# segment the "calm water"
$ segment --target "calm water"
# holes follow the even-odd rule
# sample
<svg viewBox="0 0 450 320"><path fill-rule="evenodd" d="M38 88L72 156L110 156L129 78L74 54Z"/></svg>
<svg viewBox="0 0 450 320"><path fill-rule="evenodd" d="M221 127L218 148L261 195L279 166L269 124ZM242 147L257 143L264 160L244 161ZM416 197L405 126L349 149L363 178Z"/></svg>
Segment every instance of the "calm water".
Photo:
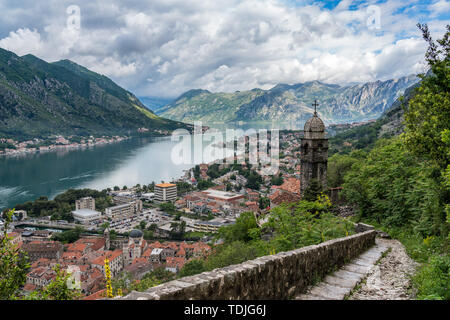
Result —
<svg viewBox="0 0 450 320"><path fill-rule="evenodd" d="M26 201L33 200L40 196L46 196L51 198L71 188L91 188L99 190L116 186L133 186L137 184L148 184L152 182L170 181L183 175L183 171L190 168L193 164L174 164L171 160L171 153L173 148L177 143L168 138L155 139L145 138L135 138L118 143L87 148L31 154L11 157L0 157L0 209L9 208ZM272 123L244 124L233 124L245 130L249 128L285 128L294 129L303 126L291 123L282 125ZM231 125L211 125L211 127L221 130ZM202 161L207 162L214 160L214 155Z"/></svg>

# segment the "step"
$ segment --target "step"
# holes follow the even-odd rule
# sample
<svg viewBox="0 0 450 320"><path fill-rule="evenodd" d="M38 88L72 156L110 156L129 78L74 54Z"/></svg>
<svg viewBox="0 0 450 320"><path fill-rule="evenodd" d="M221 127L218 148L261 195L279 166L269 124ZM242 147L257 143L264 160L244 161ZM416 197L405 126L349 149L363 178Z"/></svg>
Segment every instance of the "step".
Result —
<svg viewBox="0 0 450 320"><path fill-rule="evenodd" d="M362 275L368 274L372 267L373 266L362 266L357 264L351 263L347 263L342 269L342 270L349 271L354 273L358 273Z"/></svg>
<svg viewBox="0 0 450 320"><path fill-rule="evenodd" d="M348 294L349 290L348 288L332 285L322 282L317 285L311 289L309 293L315 296L323 297L323 298L331 300L343 300L346 294Z"/></svg>
<svg viewBox="0 0 450 320"><path fill-rule="evenodd" d="M349 263L345 265L339 270L327 276L318 284L311 288L306 292L295 297L296 300L342 300L367 276L374 266L377 261L381 258L384 252L388 250L388 247L376 244L376 245L360 255Z"/></svg>

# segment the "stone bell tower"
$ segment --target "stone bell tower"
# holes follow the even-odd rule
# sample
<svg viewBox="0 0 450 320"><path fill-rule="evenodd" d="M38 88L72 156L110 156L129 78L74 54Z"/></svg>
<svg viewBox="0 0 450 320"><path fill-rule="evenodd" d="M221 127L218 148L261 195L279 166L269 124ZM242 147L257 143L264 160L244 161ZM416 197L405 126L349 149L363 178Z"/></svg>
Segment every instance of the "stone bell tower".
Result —
<svg viewBox="0 0 450 320"><path fill-rule="evenodd" d="M314 103L314 115L305 123L304 130L304 136L301 140L301 161L300 188L301 196L303 197L304 192L307 188L311 179L317 179L325 191L327 184L327 170L328 148L328 139L325 138L325 126L322 120L318 117L316 109L318 105L316 99Z"/></svg>

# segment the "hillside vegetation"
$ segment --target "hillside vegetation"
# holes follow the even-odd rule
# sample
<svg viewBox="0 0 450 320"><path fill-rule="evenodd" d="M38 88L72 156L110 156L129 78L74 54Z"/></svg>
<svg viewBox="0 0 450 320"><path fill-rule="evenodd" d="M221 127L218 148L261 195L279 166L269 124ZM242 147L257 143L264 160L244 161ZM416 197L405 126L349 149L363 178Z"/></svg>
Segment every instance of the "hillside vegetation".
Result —
<svg viewBox="0 0 450 320"><path fill-rule="evenodd" d="M336 152L329 160L329 179L331 186L342 186L345 198L357 208L357 220L361 220L375 225L401 241L406 247L408 254L422 265L412 280L419 299L449 299L450 254L448 248L449 241L450 205L450 74L449 40L450 29L448 25L446 35L435 43L430 37L427 25L419 25L425 40L430 44L426 57L432 72L427 76L421 75L422 81L401 103L403 110L397 104L386 116L374 124L344 132L330 141L338 145L333 147ZM394 130L390 137L378 139L387 120L394 114L403 113L404 122L400 130ZM338 144L347 138L358 143L343 147Z"/></svg>
<svg viewBox="0 0 450 320"><path fill-rule="evenodd" d="M107 77L96 73L68 60L64 60L53 63L48 63L32 55L20 57L9 51L0 49L0 136L23 139L39 137L44 138L55 134L84 136L89 135L97 136L101 135L136 134L138 128L148 128L150 133L157 133L163 130L172 130L179 127L186 128L185 124L161 118L150 111L131 93L120 87Z"/></svg>

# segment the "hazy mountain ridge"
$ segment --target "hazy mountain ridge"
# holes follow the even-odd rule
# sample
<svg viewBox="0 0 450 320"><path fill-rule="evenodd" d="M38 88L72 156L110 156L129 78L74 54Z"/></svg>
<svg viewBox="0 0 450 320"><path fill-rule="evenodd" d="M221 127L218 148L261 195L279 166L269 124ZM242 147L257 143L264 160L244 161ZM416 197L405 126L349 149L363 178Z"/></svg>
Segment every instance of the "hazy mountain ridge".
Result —
<svg viewBox="0 0 450 320"><path fill-rule="evenodd" d="M347 153L353 150L371 147L379 138L396 136L400 134L404 131L404 108L408 106L409 101L414 97L416 88L420 85L420 81L407 88L402 96L395 100L393 104L387 109L383 113L376 121L359 126L350 128L350 125L334 125L329 128L333 131L338 131L337 134L330 138L330 155L339 152Z"/></svg>
<svg viewBox="0 0 450 320"><path fill-rule="evenodd" d="M407 88L420 80L412 75L398 79L354 85L347 87L315 81L291 85L285 84L279 84L268 90L255 89L248 91L243 91L232 93L212 93L206 90L197 89L186 92L170 104L158 110L158 114L167 118L182 121L191 121L195 120L224 122L229 121L303 121L309 118L314 112L312 104L315 99L319 100L318 113L327 122L345 122L378 118Z"/></svg>
<svg viewBox="0 0 450 320"><path fill-rule="evenodd" d="M172 98L165 98L155 97L149 96L151 97L138 97L139 100L149 109L153 112L154 112L171 103L174 99Z"/></svg>
<svg viewBox="0 0 450 320"><path fill-rule="evenodd" d="M128 134L142 127L147 128L152 132L156 130L170 130L180 127L186 127L185 124L161 118L150 111L131 93L117 85L109 78L91 71L69 60L63 60L53 63L49 63L32 55L20 57L9 51L0 49L0 134L11 137L44 137L55 134L72 135L99 135Z"/></svg>

